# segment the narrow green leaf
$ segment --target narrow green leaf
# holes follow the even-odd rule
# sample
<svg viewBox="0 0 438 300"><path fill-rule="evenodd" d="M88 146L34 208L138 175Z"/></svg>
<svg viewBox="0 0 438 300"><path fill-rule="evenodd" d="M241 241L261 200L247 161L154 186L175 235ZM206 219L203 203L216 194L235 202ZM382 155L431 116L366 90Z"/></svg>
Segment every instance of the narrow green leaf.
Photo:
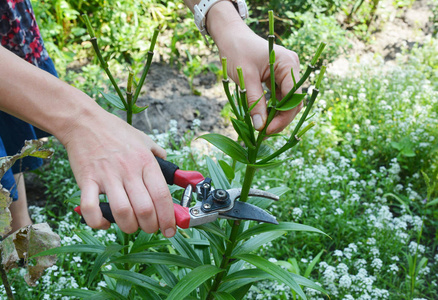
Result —
<svg viewBox="0 0 438 300"><path fill-rule="evenodd" d="M150 241L153 235L154 234L150 234L143 231L140 231L140 232L137 236L131 248L130 253L133 253L140 252L136 250L139 248Z"/></svg>
<svg viewBox="0 0 438 300"><path fill-rule="evenodd" d="M89 277L88 284L89 287L97 274L100 270L102 265L112 256L117 253L122 249L125 247L117 244L113 244L106 247L105 251L104 251L98 255L95 261Z"/></svg>
<svg viewBox="0 0 438 300"><path fill-rule="evenodd" d="M225 271L212 265L203 265L198 267L190 272L179 281L177 285L173 288L168 297L167 300L178 300L183 299L187 296L200 285L211 278L213 276L220 272Z"/></svg>
<svg viewBox="0 0 438 300"><path fill-rule="evenodd" d="M255 167L259 169L270 169L275 168L284 163L284 161L275 161L271 162L262 164L247 164L250 166Z"/></svg>
<svg viewBox="0 0 438 300"><path fill-rule="evenodd" d="M216 248L221 254L224 254L225 252L225 247L223 239L211 233L207 232L202 232L202 233L209 241L212 247Z"/></svg>
<svg viewBox="0 0 438 300"><path fill-rule="evenodd" d="M273 152L273 151L272 147L265 144L262 144L259 149L257 155L257 159L261 159L270 156Z"/></svg>
<svg viewBox="0 0 438 300"><path fill-rule="evenodd" d="M276 110L283 111L291 110L292 109L296 107L302 102L304 98L307 94L299 94L295 93L289 98L283 98L277 105Z"/></svg>
<svg viewBox="0 0 438 300"><path fill-rule="evenodd" d="M235 256L235 258L241 259L255 266L260 269L261 269L275 277L275 279L287 285L294 291L303 299L307 299L307 298L300 286L297 283L291 274L280 267L272 263L267 260L256 255L250 254L243 254Z"/></svg>
<svg viewBox="0 0 438 300"><path fill-rule="evenodd" d="M252 277L254 278L242 278L230 281L224 282L220 285L219 291L225 291L229 293L233 293L234 295L234 292L240 290L241 288L250 284L252 285L253 283L261 280L265 278L260 278ZM271 276L273 280L275 278L268 274L270 276ZM266 278L267 279L272 279L270 278Z"/></svg>
<svg viewBox="0 0 438 300"><path fill-rule="evenodd" d="M105 287L102 287L102 294L106 295L108 297L105 299L120 300L125 300L129 299L127 298L116 291Z"/></svg>
<svg viewBox="0 0 438 300"><path fill-rule="evenodd" d="M162 298L152 291L143 287L137 286L135 286L135 289L140 297L144 300L162 300Z"/></svg>
<svg viewBox="0 0 438 300"><path fill-rule="evenodd" d="M259 234L264 232L287 231L302 231L313 232L322 234L327 235L320 230L310 226L291 222L280 222L278 225L265 223L257 225L245 231L238 235L237 240L247 239L254 235Z"/></svg>
<svg viewBox="0 0 438 300"><path fill-rule="evenodd" d="M181 267L186 268L194 269L200 265L200 261L191 258L183 257L179 255L157 252L143 252L139 253L128 254L114 259L109 262L114 263L132 263L157 264L172 265Z"/></svg>
<svg viewBox="0 0 438 300"><path fill-rule="evenodd" d="M325 290L320 286L314 282L302 276L296 274L290 273L290 274L299 285L310 288L314 289L328 295L327 291Z"/></svg>
<svg viewBox="0 0 438 300"><path fill-rule="evenodd" d="M56 294L59 294L65 296L79 297L84 299L103 300L107 300L109 296L101 294L100 292L87 290L79 289L61 289L63 290L55 291Z"/></svg>
<svg viewBox="0 0 438 300"><path fill-rule="evenodd" d="M259 96L261 97L256 101L249 107L248 112L251 112L254 108L261 100L266 93L266 91L264 91L262 95L263 96Z"/></svg>
<svg viewBox="0 0 438 300"><path fill-rule="evenodd" d="M195 227L197 230L201 230L212 233L220 237L226 241L228 240L228 237L219 225L215 222L210 222L212 223L208 223L200 225Z"/></svg>
<svg viewBox="0 0 438 300"><path fill-rule="evenodd" d="M401 205L405 207L406 211L411 215L412 215L412 213L410 209L408 204L406 203L409 201L403 201L400 197L396 195L391 193L386 193L388 194L384 194L383 197L387 198L388 196L392 197L398 201Z"/></svg>
<svg viewBox="0 0 438 300"><path fill-rule="evenodd" d="M321 250L315 258L313 258L313 259L307 267L305 271L304 276L305 278L309 278L312 271L315 265L319 262L320 258L324 251L325 250Z"/></svg>
<svg viewBox="0 0 438 300"><path fill-rule="evenodd" d="M213 295L215 296L215 300L235 300L235 299L231 294L224 292L214 292Z"/></svg>
<svg viewBox="0 0 438 300"><path fill-rule="evenodd" d="M168 266L160 264L156 264L155 267L155 268L160 275L161 275L163 279L167 284L169 286L172 288L178 283L178 279L176 277L169 268Z"/></svg>
<svg viewBox="0 0 438 300"><path fill-rule="evenodd" d="M246 253L249 253L258 249L263 245L267 244L268 243L286 233L286 231L272 231L268 232L262 233L251 239L250 239L238 247L233 250L232 255L233 256Z"/></svg>
<svg viewBox="0 0 438 300"><path fill-rule="evenodd" d="M427 203L425 206L426 207L432 206L438 204L438 198L435 199Z"/></svg>
<svg viewBox="0 0 438 300"><path fill-rule="evenodd" d="M168 295L170 291L170 287L162 287L159 282L147 276L132 271L122 270L113 270L107 271L102 273L110 277L128 282L132 284L140 286L145 288L150 289L155 292L161 294Z"/></svg>
<svg viewBox="0 0 438 300"><path fill-rule="evenodd" d="M230 274L226 276L223 280L225 282L233 281L243 279L252 278L256 278L259 280L273 279L274 277L271 275L262 270L258 269L245 269Z"/></svg>
<svg viewBox="0 0 438 300"><path fill-rule="evenodd" d="M82 240L85 244L94 245L102 245L103 247L103 243L101 242L91 234L84 230L79 230L75 232Z"/></svg>
<svg viewBox="0 0 438 300"><path fill-rule="evenodd" d="M250 136L251 136L250 132L246 123L240 120L233 118L231 118L231 120L233 127L237 133L238 135L243 141L247 147L253 147L254 149L254 144L251 140Z"/></svg>
<svg viewBox="0 0 438 300"><path fill-rule="evenodd" d="M132 288L132 284L133 285L131 282L120 279L119 278L116 282L116 286L115 290L119 293L127 297L128 297L129 294ZM130 271L130 272L134 272L134 268L136 267L133 267Z"/></svg>
<svg viewBox="0 0 438 300"><path fill-rule="evenodd" d="M227 177L228 180L231 181L233 180L235 176L235 172L233 168L226 162L223 160L219 160L218 162L220 166L224 172L224 173Z"/></svg>
<svg viewBox="0 0 438 300"><path fill-rule="evenodd" d="M227 179L227 178L222 169L218 167L214 161L209 157L207 157L206 161L209 172L214 184L215 188L218 189L229 189L231 188L230 184Z"/></svg>
<svg viewBox="0 0 438 300"><path fill-rule="evenodd" d="M184 256L188 258L192 259L200 263L202 262L200 258L196 253L193 248L182 235L178 232L177 233L174 237L168 239L179 253Z"/></svg>
<svg viewBox="0 0 438 300"><path fill-rule="evenodd" d="M105 246L99 245L78 244L76 245L69 245L51 249L44 251L32 256L32 258L42 256L59 254L70 253L101 253L105 250Z"/></svg>
<svg viewBox="0 0 438 300"><path fill-rule="evenodd" d="M147 106L137 106L135 103L132 107L132 112L135 114L137 114L147 109L149 107Z"/></svg>
<svg viewBox="0 0 438 300"><path fill-rule="evenodd" d="M420 271L427 263L428 259L425 257L423 257L418 264L416 269L415 272L415 277L417 277Z"/></svg>
<svg viewBox="0 0 438 300"><path fill-rule="evenodd" d="M233 297L237 300L243 300L247 294L253 284L252 282L243 286L237 290L236 290L231 293Z"/></svg>
<svg viewBox="0 0 438 300"><path fill-rule="evenodd" d="M117 96L112 94L109 94L102 92L101 93L105 100L111 104L115 107L121 110L126 111L126 109L121 99Z"/></svg>
<svg viewBox="0 0 438 300"><path fill-rule="evenodd" d="M225 136L218 134L211 133L207 134L198 137L206 140L228 155L232 158L243 163L248 163L247 156L247 151L235 141Z"/></svg>

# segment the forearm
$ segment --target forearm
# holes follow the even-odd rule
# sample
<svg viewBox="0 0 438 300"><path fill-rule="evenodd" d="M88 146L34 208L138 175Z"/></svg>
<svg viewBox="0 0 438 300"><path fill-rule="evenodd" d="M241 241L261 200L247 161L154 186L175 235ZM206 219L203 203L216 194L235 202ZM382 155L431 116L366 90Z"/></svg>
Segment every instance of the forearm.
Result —
<svg viewBox="0 0 438 300"><path fill-rule="evenodd" d="M0 110L4 111L36 126L54 135L62 141L63 137L77 124L88 117L94 111L100 108L90 97L46 72L41 70L25 61L2 47L0 47Z"/></svg>

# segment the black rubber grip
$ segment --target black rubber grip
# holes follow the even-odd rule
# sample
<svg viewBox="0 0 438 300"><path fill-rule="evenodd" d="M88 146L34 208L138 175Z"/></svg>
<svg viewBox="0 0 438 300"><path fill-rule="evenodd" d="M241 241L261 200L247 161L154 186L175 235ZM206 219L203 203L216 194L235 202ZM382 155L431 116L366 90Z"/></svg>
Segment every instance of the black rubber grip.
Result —
<svg viewBox="0 0 438 300"><path fill-rule="evenodd" d="M111 223L115 223L115 220L113 215L111 211L111 209L109 203L105 202L100 202L99 205L102 212L104 218L106 219ZM83 217L81 217L81 223L86 223Z"/></svg>
<svg viewBox="0 0 438 300"><path fill-rule="evenodd" d="M156 158L157 160L167 183L167 184L172 185L174 182L174 174L179 168L178 166L161 158L157 157ZM108 220L111 223L115 223L115 220L110 207L109 203L105 202L100 202L99 205L101 209L104 218ZM81 223L85 223L85 221L83 217L81 219Z"/></svg>
<svg viewBox="0 0 438 300"><path fill-rule="evenodd" d="M179 168L178 166L161 158L157 157L156 158L160 166L162 172L164 176L167 183L167 184L172 185L174 184L174 174Z"/></svg>

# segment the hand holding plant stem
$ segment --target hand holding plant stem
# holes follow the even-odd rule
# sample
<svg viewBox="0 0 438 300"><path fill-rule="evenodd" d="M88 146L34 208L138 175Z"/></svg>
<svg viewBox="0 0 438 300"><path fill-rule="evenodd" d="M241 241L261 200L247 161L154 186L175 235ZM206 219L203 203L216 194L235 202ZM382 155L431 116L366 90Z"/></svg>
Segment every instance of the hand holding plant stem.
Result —
<svg viewBox="0 0 438 300"><path fill-rule="evenodd" d="M258 100L248 107L248 97L244 79L242 67L236 67L240 86L236 87L236 91L233 96L229 87L229 81L227 71L227 59L222 57L223 72L224 76L223 83L224 89L231 107L235 116L232 120L233 125L240 138L246 146L243 148L238 144L233 142L233 147L229 147L233 141L219 138L211 138L215 135L208 135L204 137L233 158L239 161L243 162L247 165L243 183L241 196L239 200L245 202L248 198L248 194L257 168L265 167L271 160L298 144L305 132L315 125L312 121L304 129L299 131L306 120L310 110L314 103L319 91L318 89L324 74L325 67L322 67L314 89L305 110L301 116L299 121L286 143L279 149L267 157L258 160L258 153L263 142L269 136L267 133L269 126L278 112L289 111L299 106L302 102L306 94L298 94L296 93L308 78L313 70L315 65L325 46L325 43L321 43L313 59L307 68L302 78L297 83L296 81L293 68L290 73L293 79L293 86L287 94L281 99L277 98L276 86L275 63L276 59L274 47L273 16L272 10L269 14L270 33L268 39L271 98L267 104L268 114L266 124L256 137L254 126L250 118L250 113L259 102L263 100L264 92ZM232 227L224 256L219 268L227 270L230 266L232 252L237 245L236 240L240 225L240 221L234 221ZM224 276L226 276L226 272L221 272L216 275L212 288L208 295L207 299L212 299L212 295L219 287Z"/></svg>
<svg viewBox="0 0 438 300"><path fill-rule="evenodd" d="M275 74L275 78L270 76L271 71L267 60L270 52L266 44L266 40L256 34L243 22L233 6L229 1L223 1L214 5L209 13L207 20L207 27L219 50L221 57L227 57L227 71L228 75L234 82L239 83L239 76L236 68L241 65L243 75L245 79L245 86L247 93L248 107L255 105L249 112L255 128L259 131L264 128L268 118L267 109L262 83L266 83L268 87L271 87L273 78L277 86L273 86L278 99L285 97L288 92L293 88L293 81L291 75L292 68L295 78L299 79L299 68L300 64L297 54L281 46L272 44L273 49L276 57L274 65ZM296 108L290 110L278 111L266 131L267 134L272 134L280 132L289 125L299 111L301 107L299 104Z"/></svg>

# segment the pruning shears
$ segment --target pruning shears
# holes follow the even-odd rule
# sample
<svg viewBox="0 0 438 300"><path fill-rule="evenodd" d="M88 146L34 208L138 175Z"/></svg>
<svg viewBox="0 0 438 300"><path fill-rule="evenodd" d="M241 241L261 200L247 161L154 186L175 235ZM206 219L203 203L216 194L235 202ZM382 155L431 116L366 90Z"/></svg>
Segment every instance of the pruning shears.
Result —
<svg viewBox="0 0 438 300"><path fill-rule="evenodd" d="M172 163L157 157L158 162L168 185L176 185L185 188L180 204L174 203L174 208L176 225L183 229L208 223L213 222L219 218L223 218L237 220L252 220L267 223L278 224L276 218L261 208L245 202L241 202L237 200L241 194L242 188L220 189L214 189L211 184L212 179L204 176L197 171L190 171L180 170L178 166ZM271 193L256 189L249 189L249 196L255 196L277 201L279 197ZM101 202L100 207L105 218L112 223L116 223L110 209L109 203ZM190 207L193 196L196 193L196 204L192 207ZM73 209L81 216L80 206Z"/></svg>

